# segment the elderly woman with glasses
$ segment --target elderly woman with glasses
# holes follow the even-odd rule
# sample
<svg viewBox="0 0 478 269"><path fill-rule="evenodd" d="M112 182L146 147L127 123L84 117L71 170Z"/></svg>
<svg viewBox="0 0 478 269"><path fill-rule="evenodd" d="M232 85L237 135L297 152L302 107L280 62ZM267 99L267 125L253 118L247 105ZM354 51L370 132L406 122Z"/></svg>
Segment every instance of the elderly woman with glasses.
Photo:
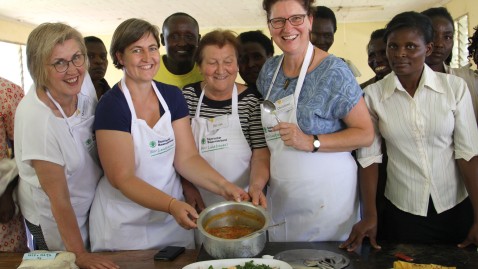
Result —
<svg viewBox="0 0 478 269"><path fill-rule="evenodd" d="M351 154L352 150L369 145L373 140L373 130L372 123L359 86L350 70L342 60L317 48L310 43L309 36L313 19L311 13L313 1L289 0L263 0L263 7L267 14L269 30L274 42L283 51L283 55L270 58L263 67L257 82L258 89L267 100L275 103L277 118L262 108L262 118L266 139L271 155L269 187L267 193L267 203L274 224L286 221L285 225L269 230L269 240L274 241L330 241L345 240L353 225L358 219L359 209L357 187L357 166ZM251 182L251 187L263 188L267 182ZM258 199L252 196L253 201Z"/></svg>
<svg viewBox="0 0 478 269"><path fill-rule="evenodd" d="M76 264L82 268L119 268L114 263L98 255L87 252L89 244L88 231L88 216L97 184L102 174L101 168L98 162L95 139L92 130L95 109L97 101L94 87L87 73L88 63L85 59L86 49L81 33L69 26L61 23L45 23L34 29L28 37L27 46L27 65L34 82L34 86L20 103L17 109L14 127L14 149L20 177L19 190L19 203L27 225L34 239L36 249L55 251L65 250L76 254Z"/></svg>

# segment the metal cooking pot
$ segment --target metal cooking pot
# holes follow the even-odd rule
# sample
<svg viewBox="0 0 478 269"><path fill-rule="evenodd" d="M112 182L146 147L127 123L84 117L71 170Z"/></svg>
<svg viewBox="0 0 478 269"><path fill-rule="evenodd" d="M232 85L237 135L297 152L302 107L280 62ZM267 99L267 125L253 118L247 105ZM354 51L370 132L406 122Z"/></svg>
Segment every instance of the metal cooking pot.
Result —
<svg viewBox="0 0 478 269"><path fill-rule="evenodd" d="M200 233L204 248L209 255L217 259L232 258L247 258L256 256L262 251L266 243L266 231L269 222L269 218L263 207L255 206L249 202L239 202L227 201L212 205L208 207L200 213L197 223L198 229ZM236 239L225 239L214 236L208 233L205 229L229 226L237 226L240 225L245 225L260 231L251 235Z"/></svg>

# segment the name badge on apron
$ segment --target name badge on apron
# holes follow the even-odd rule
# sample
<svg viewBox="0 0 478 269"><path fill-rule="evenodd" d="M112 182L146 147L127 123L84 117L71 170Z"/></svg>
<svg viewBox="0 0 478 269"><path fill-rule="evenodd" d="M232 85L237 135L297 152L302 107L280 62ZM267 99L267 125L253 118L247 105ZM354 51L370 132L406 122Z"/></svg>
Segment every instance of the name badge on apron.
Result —
<svg viewBox="0 0 478 269"><path fill-rule="evenodd" d="M175 149L175 144L173 140L169 138L168 139L162 140L152 140L148 143L150 156L151 157L159 156L168 152Z"/></svg>
<svg viewBox="0 0 478 269"><path fill-rule="evenodd" d="M207 122L207 128L208 132L212 132L223 128L227 128L229 126L228 121L228 115L223 115L217 117L208 119Z"/></svg>
<svg viewBox="0 0 478 269"><path fill-rule="evenodd" d="M276 113L279 114L283 112L287 112L292 110L295 106L294 101L294 95L292 94L278 100L274 103L276 107Z"/></svg>
<svg viewBox="0 0 478 269"><path fill-rule="evenodd" d="M95 163L99 165L100 164L99 159L97 148L96 139L95 134L92 134L91 137L90 137L83 141L84 146L91 157Z"/></svg>

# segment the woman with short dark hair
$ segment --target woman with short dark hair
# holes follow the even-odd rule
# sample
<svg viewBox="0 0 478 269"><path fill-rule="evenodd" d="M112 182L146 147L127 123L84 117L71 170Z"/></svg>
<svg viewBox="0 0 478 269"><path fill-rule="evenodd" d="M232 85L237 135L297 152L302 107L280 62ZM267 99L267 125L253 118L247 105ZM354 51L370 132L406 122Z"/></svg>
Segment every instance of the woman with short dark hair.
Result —
<svg viewBox="0 0 478 269"><path fill-rule="evenodd" d="M217 172L199 155L192 135L187 104L180 90L174 86L154 81L153 78L159 67L159 30L147 21L133 18L125 21L118 26L113 35L110 52L115 66L124 72L123 79L102 97L96 110L94 128L98 142L99 156L105 172L98 185L90 215L90 225L92 249L96 251L111 250L159 249L171 245L194 248L193 228L197 227L195 221L198 217L196 210L184 201L183 191L178 174L195 184L222 196L226 199L239 201L249 199L248 194L240 188L229 182Z"/></svg>
<svg viewBox="0 0 478 269"><path fill-rule="evenodd" d="M401 243L454 243L463 248L470 244L478 244L478 156L478 130L473 112L470 94L464 81L456 76L435 72L425 64L425 58L431 54L433 47L433 29L431 20L427 16L414 12L405 12L395 16L387 25L385 36L387 44L387 56L393 72L382 80L365 88L365 97L375 128L375 139L372 145L358 150L358 160L362 167L359 172L364 210L364 215L361 221L355 225L349 238L345 244L350 252L359 246L364 236L369 236L373 241L376 233L376 221L375 194L377 182L377 167L382 158L381 139L385 140L388 158L386 187L385 192L386 202L384 212L384 236L386 240Z"/></svg>

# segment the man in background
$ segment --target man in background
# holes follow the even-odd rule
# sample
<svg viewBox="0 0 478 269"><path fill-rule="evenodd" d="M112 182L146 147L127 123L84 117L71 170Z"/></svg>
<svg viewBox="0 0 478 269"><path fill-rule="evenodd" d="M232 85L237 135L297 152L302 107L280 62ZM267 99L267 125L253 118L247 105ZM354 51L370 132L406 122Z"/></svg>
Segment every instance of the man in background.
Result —
<svg viewBox="0 0 478 269"><path fill-rule="evenodd" d="M93 82L98 100L107 90L111 89L108 83L104 78L107 70L108 62L107 58L108 54L105 46L102 40L94 36L89 36L84 38L85 43L87 50L88 57L90 64L89 69L89 73Z"/></svg>
<svg viewBox="0 0 478 269"><path fill-rule="evenodd" d="M162 45L166 47L166 54L161 56L159 69L154 79L167 84L174 85L182 89L185 85L204 80L195 62L195 56L200 37L199 30L199 26L197 22L193 17L186 13L178 12L167 17L163 23L162 32L160 36Z"/></svg>
<svg viewBox="0 0 478 269"><path fill-rule="evenodd" d="M204 80L195 61L196 53L200 38L198 22L193 17L186 13L178 12L171 15L164 20L160 37L161 43L166 49L166 54L161 57L158 71L153 80L176 86L182 90L185 85ZM204 204L198 190L193 184L181 177L181 181L186 202L200 211L204 208Z"/></svg>
<svg viewBox="0 0 478 269"><path fill-rule="evenodd" d="M360 85L363 90L365 87L378 81L391 72L391 69L387 58L386 51L386 43L384 40L385 29L379 29L374 31L371 35L370 40L367 46L368 64L375 74L376 76L361 84Z"/></svg>
<svg viewBox="0 0 478 269"><path fill-rule="evenodd" d="M241 77L248 87L257 89L256 82L262 67L268 58L272 57L274 54L274 48L271 40L259 30L255 31L249 31L241 33L237 38L241 46L239 53L239 72Z"/></svg>
<svg viewBox="0 0 478 269"><path fill-rule="evenodd" d="M337 21L334 12L330 8L323 6L317 6L313 12L313 22L312 29L310 33L310 39L312 44L317 47L326 52L330 49L334 42L334 36L337 29ZM343 58L341 58L349 67L355 77L360 77L361 73L360 72L351 61Z"/></svg>

